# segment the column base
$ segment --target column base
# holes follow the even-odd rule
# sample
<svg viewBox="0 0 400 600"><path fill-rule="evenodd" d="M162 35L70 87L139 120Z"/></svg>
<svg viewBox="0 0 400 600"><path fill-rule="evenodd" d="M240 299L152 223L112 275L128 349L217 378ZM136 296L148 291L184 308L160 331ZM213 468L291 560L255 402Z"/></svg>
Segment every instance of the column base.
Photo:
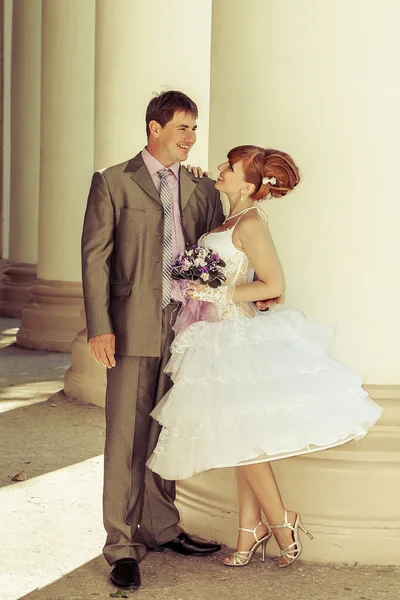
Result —
<svg viewBox="0 0 400 600"><path fill-rule="evenodd" d="M6 260L0 257L0 283L2 282L4 278L4 274L3 270L7 262Z"/></svg>
<svg viewBox="0 0 400 600"><path fill-rule="evenodd" d="M3 268L3 277L0 283L0 316L4 317L21 318L22 314L22 310L25 305L31 298L31 287L36 279L37 273L37 266L34 264L23 263L11 261L6 261Z"/></svg>
<svg viewBox="0 0 400 600"><path fill-rule="evenodd" d="M78 334L72 345L72 364L65 375L64 382L64 394L69 397L84 403L104 407L105 405L106 381L106 368L101 365L95 360L91 354L89 345L87 342L87 330L83 329Z"/></svg>
<svg viewBox="0 0 400 600"><path fill-rule="evenodd" d="M78 282L70 282L39 279L31 287L32 298L24 308L22 312L22 324L17 336L17 345L25 348L61 352L70 352L72 343L76 336L76 332L81 328L80 313L83 306L83 299L82 284Z"/></svg>
<svg viewBox="0 0 400 600"><path fill-rule="evenodd" d="M305 456L273 462L273 468L287 508L301 514L305 525L314 536L313 542L303 535L304 551L302 558L309 561L385 565L400 565L398 542L400 534L400 386L366 386L371 396L386 410L380 421L362 441L349 443L343 446ZM234 469L220 469L201 474L179 484L177 500L185 529L202 537L235 546L237 537L238 517ZM268 553L278 554L278 549L274 541L268 547Z"/></svg>

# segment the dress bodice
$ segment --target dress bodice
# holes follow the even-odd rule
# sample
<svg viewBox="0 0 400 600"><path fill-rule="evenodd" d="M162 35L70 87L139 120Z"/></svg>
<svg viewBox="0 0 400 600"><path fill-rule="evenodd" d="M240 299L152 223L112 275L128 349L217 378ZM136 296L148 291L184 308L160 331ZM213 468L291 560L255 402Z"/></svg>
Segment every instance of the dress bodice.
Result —
<svg viewBox="0 0 400 600"><path fill-rule="evenodd" d="M246 254L233 244L232 237L234 227L224 231L207 233L202 236L199 241L199 245L210 248L219 255L222 260L227 264L223 270L226 280L226 285L238 285L253 281L254 275L254 271L250 265Z"/></svg>
<svg viewBox="0 0 400 600"><path fill-rule="evenodd" d="M226 278L224 285L235 286L252 282L254 279L254 271L249 262L247 255L233 244L232 236L235 226L231 228L223 231L206 233L201 236L198 242L200 246L210 248L219 255L226 265L222 270ZM229 302L222 308L218 307L220 320L254 317L257 313L253 303L246 302L236 303Z"/></svg>

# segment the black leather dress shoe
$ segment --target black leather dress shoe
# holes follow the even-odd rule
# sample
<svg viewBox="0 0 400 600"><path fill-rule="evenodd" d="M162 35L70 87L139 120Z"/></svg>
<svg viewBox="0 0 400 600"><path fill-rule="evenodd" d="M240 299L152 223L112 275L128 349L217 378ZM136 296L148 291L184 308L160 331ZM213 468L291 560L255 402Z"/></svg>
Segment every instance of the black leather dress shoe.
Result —
<svg viewBox="0 0 400 600"><path fill-rule="evenodd" d="M200 542L193 539L186 533L183 532L172 540L164 544L153 549L153 551L159 552L167 548L183 555L202 556L207 556L221 550L221 545L207 542Z"/></svg>
<svg viewBox="0 0 400 600"><path fill-rule="evenodd" d="M139 589L141 581L139 569L137 561L132 558L123 558L113 562L110 578L111 582L116 586L120 588L134 590Z"/></svg>

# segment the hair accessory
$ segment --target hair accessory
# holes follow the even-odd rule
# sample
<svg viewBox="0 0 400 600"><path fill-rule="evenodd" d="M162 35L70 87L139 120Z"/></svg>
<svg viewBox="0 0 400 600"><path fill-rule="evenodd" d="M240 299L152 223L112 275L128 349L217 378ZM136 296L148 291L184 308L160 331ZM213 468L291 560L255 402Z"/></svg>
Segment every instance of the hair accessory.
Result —
<svg viewBox="0 0 400 600"><path fill-rule="evenodd" d="M276 183L276 178L274 177L268 178L270 177L263 177L262 179L262 183L265 185L269 183L272 185L275 185Z"/></svg>

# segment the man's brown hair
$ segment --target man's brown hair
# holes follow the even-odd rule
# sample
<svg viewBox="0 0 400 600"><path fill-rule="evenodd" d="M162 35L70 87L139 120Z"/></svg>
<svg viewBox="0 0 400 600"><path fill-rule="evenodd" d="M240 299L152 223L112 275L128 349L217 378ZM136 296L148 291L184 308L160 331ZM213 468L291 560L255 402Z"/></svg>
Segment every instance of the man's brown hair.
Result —
<svg viewBox="0 0 400 600"><path fill-rule="evenodd" d="M183 93L179 91L165 91L152 98L147 107L146 114L146 128L147 138L150 134L149 123L153 120L160 124L162 128L170 121L172 120L176 112L182 112L192 115L196 120L198 117L198 109L196 103Z"/></svg>

